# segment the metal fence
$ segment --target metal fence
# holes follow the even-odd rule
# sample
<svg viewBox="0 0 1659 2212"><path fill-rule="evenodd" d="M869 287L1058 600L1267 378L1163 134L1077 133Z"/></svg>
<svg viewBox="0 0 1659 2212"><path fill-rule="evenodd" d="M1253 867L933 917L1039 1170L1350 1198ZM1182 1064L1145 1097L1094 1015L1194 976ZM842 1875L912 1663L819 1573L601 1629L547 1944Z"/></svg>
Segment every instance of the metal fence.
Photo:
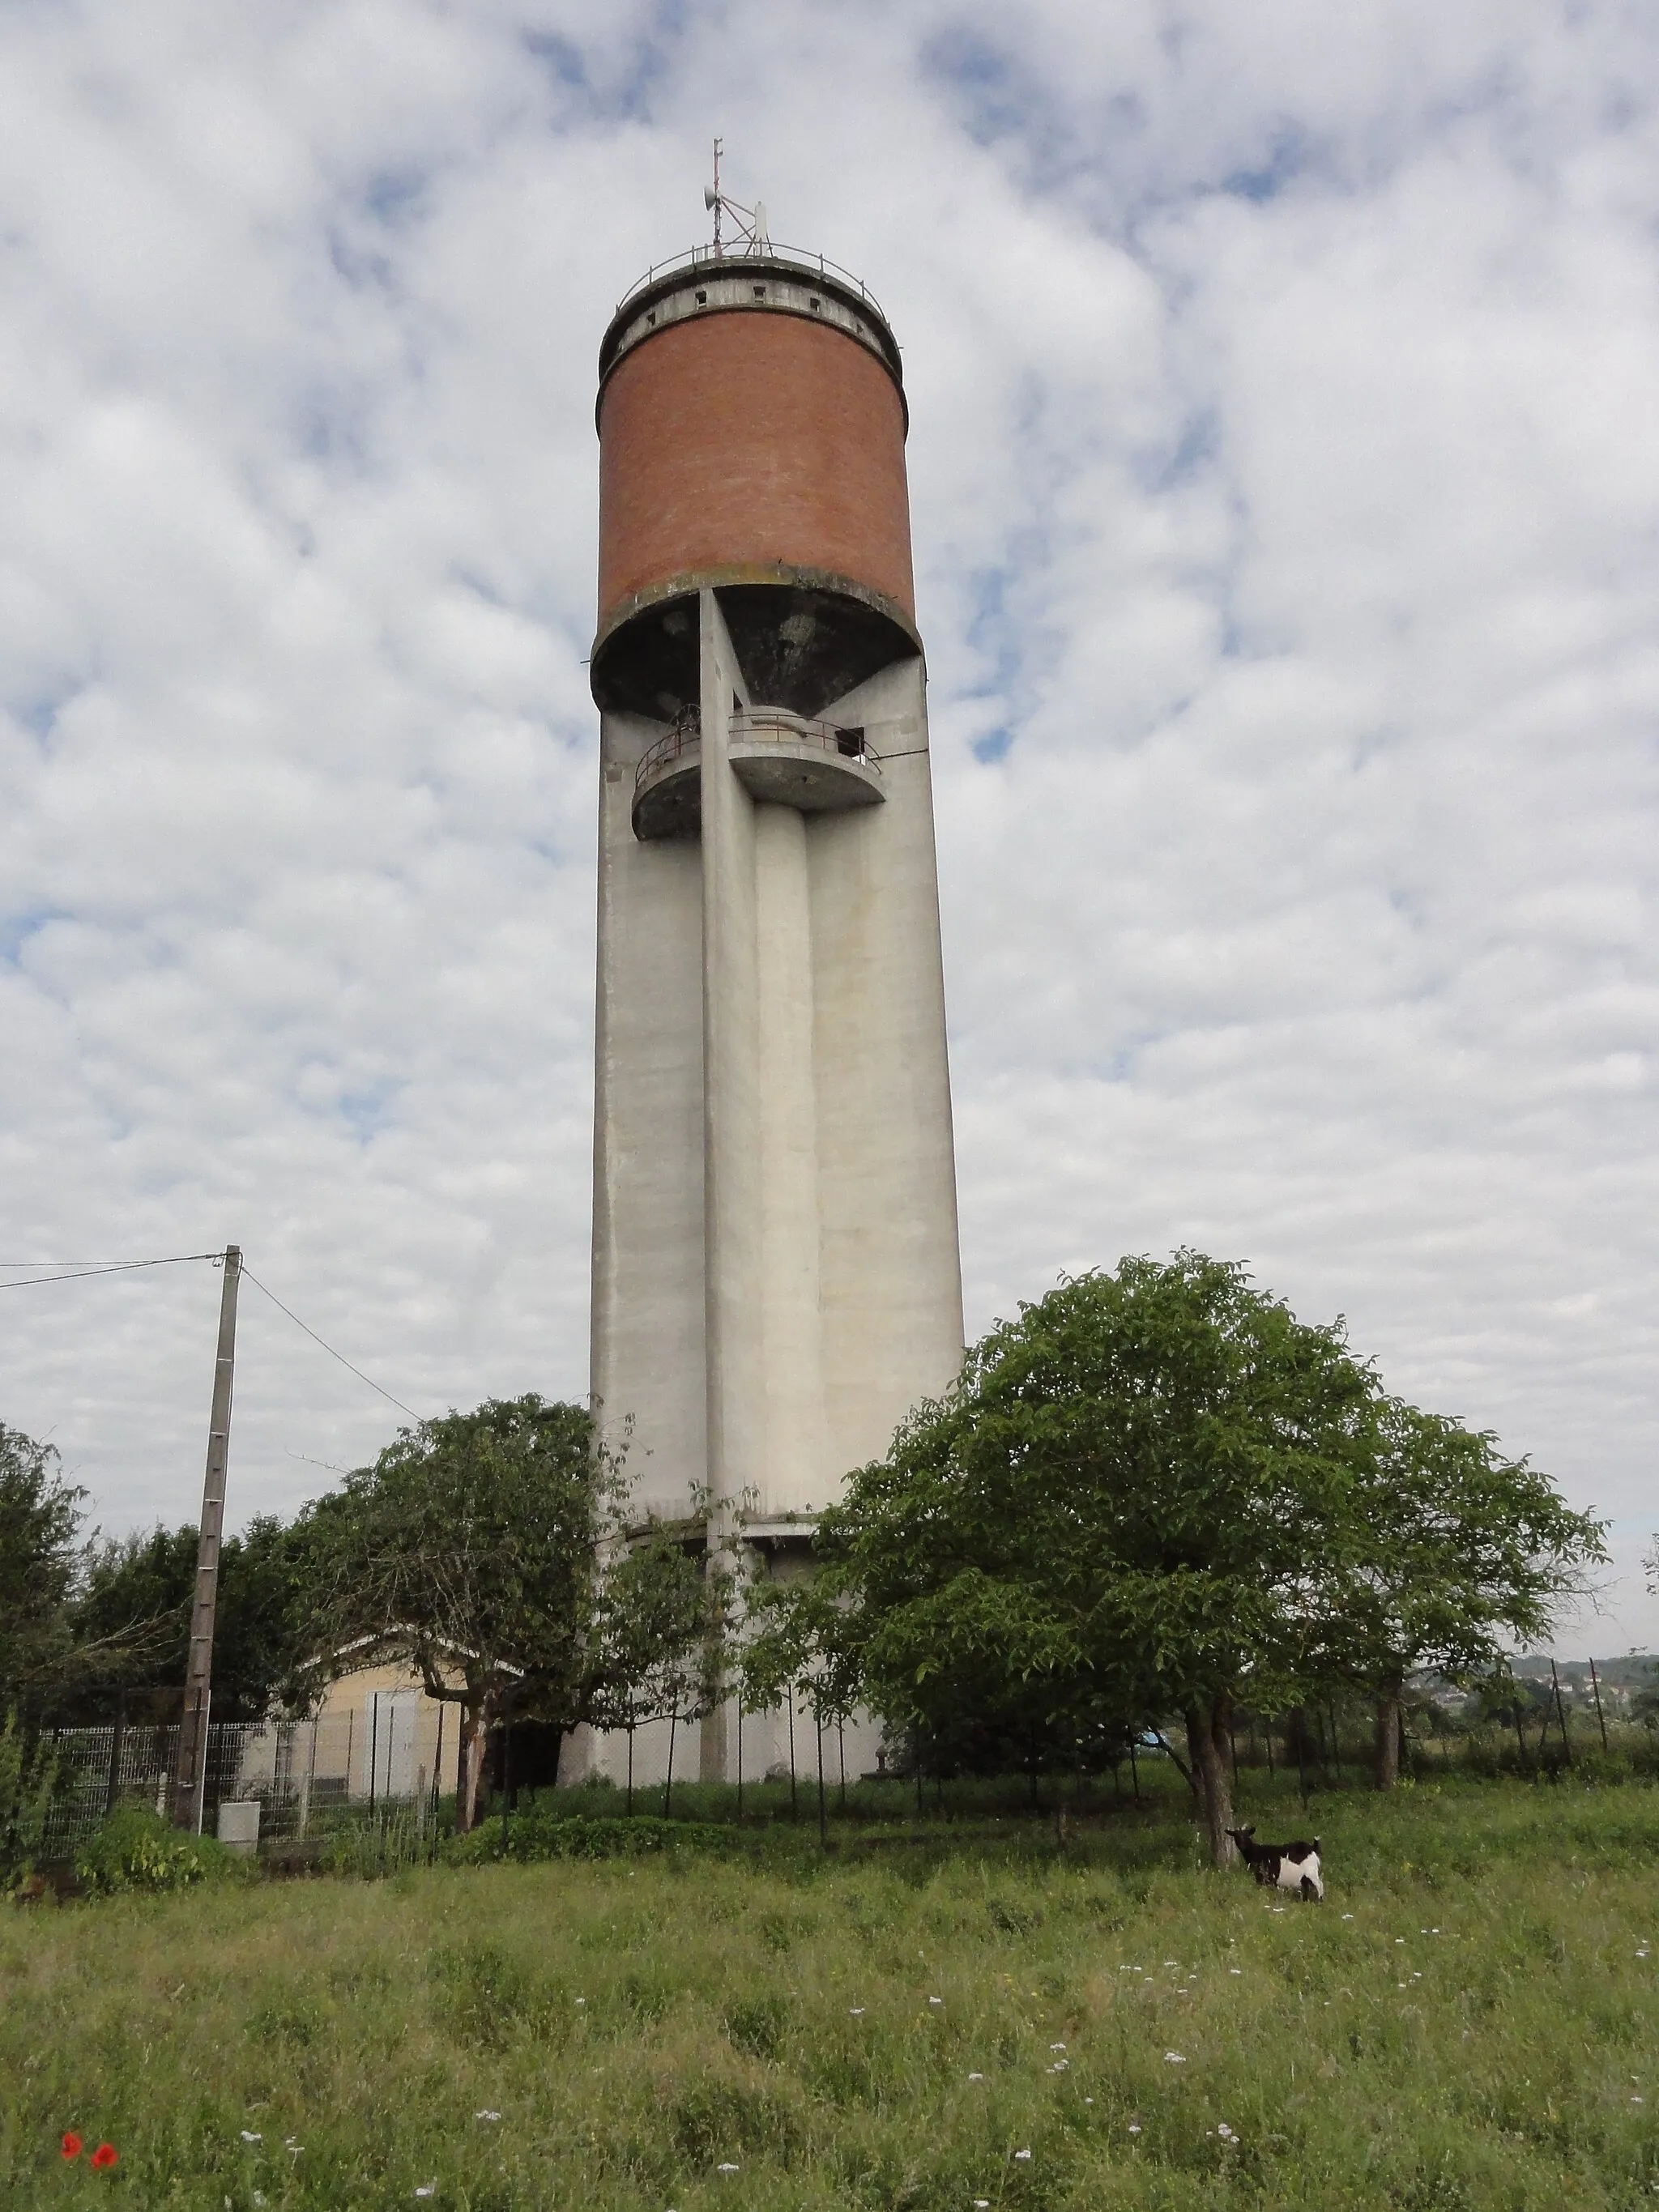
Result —
<svg viewBox="0 0 1659 2212"><path fill-rule="evenodd" d="M266 1839L299 1839L321 1832L346 1809L422 1802L454 1788L459 1733L453 1717L414 1696L374 1695L358 1709L313 1721L210 1724L204 1796L204 1832L216 1833L222 1804L258 1802L258 1835ZM53 1852L70 1852L117 1808L140 1805L166 1814L178 1745L177 1726L113 1725L56 1730L51 1740L58 1774L45 1841Z"/></svg>

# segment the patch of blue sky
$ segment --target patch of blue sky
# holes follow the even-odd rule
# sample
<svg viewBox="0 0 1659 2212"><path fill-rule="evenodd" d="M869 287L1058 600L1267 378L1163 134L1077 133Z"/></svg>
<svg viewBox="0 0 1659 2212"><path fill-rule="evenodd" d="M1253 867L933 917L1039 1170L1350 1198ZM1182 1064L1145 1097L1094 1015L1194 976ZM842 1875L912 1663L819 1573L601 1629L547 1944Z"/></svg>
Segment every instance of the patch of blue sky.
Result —
<svg viewBox="0 0 1659 2212"><path fill-rule="evenodd" d="M295 433L300 449L310 458L330 466L362 473L370 465L368 428L372 410L367 395L356 389L346 390L337 385L313 385L298 393L295 407Z"/></svg>
<svg viewBox="0 0 1659 2212"><path fill-rule="evenodd" d="M1253 167L1235 170L1222 180L1221 190L1227 194L1262 204L1276 198L1308 168L1312 155L1307 134L1298 126L1286 123L1275 132L1265 158Z"/></svg>
<svg viewBox="0 0 1659 2212"><path fill-rule="evenodd" d="M1018 151L1023 179L1032 191L1054 193L1074 185L1082 176L1095 176L1145 128L1145 110L1138 96L1127 92L1111 94L1085 117L1067 112L1057 89L1029 70L1008 50L963 27L953 27L925 41L919 57L921 74L951 100L963 131L981 146L1013 146Z"/></svg>
<svg viewBox="0 0 1659 2212"><path fill-rule="evenodd" d="M1140 448L1131 457L1134 479L1140 489L1152 495L1176 489L1194 479L1218 459L1221 442L1221 418L1217 408L1206 407L1190 410L1179 423L1173 437Z"/></svg>
<svg viewBox="0 0 1659 2212"><path fill-rule="evenodd" d="M641 28L626 40L619 59L607 65L592 52L562 33L528 29L520 35L524 49L542 70L565 111L563 118L611 124L648 119L653 96L671 74L678 48L693 27L697 10L680 0L658 0Z"/></svg>
<svg viewBox="0 0 1659 2212"><path fill-rule="evenodd" d="M334 1103L333 1113L344 1122L361 1145L366 1145L392 1122L395 1104L404 1087L400 1081L390 1081L365 1087L361 1091L342 1093Z"/></svg>
<svg viewBox="0 0 1659 2212"><path fill-rule="evenodd" d="M27 946L53 922L73 921L74 917L67 909L47 907L26 909L14 915L0 914L0 959L15 967L21 963Z"/></svg>
<svg viewBox="0 0 1659 2212"><path fill-rule="evenodd" d="M64 707L76 696L81 686L77 683L56 690L45 690L6 702L6 712L46 746L55 734L57 723Z"/></svg>
<svg viewBox="0 0 1659 2212"><path fill-rule="evenodd" d="M362 193L362 206L379 221L388 225L406 225L420 213L431 173L422 167L381 171L370 177Z"/></svg>

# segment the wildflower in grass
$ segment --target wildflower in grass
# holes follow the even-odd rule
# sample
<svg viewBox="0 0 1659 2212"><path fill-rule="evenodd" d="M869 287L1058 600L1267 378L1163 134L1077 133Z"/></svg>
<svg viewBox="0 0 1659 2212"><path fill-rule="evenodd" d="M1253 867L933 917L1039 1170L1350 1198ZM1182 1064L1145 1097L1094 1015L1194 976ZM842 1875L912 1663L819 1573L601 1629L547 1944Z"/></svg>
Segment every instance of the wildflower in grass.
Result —
<svg viewBox="0 0 1659 2212"><path fill-rule="evenodd" d="M1164 2055L1164 2062L1168 2063L1179 2064L1188 2063L1183 2054L1167 2050Z"/></svg>
<svg viewBox="0 0 1659 2212"><path fill-rule="evenodd" d="M724 2174L734 2173L739 2171L738 2164L729 2162L721 2162L717 2168L718 2172Z"/></svg>
<svg viewBox="0 0 1659 2212"><path fill-rule="evenodd" d="M969 2081L982 2081L985 2077L982 2072L970 2072L968 2076Z"/></svg>
<svg viewBox="0 0 1659 2212"><path fill-rule="evenodd" d="M934 2007L941 2006L943 2002L943 1998L937 1996L929 1996L928 2004Z"/></svg>
<svg viewBox="0 0 1659 2212"><path fill-rule="evenodd" d="M71 2131L64 2133L61 2141L61 2154L65 2161L72 2161L79 2156L82 2148L82 2140L78 2135Z"/></svg>
<svg viewBox="0 0 1659 2212"><path fill-rule="evenodd" d="M849 2008L849 2016L855 2017L863 2016L866 2008L862 2007Z"/></svg>
<svg viewBox="0 0 1659 2212"><path fill-rule="evenodd" d="M1137 2135L1143 2131L1139 2123L1132 2123L1128 2124L1127 2132L1132 2135Z"/></svg>
<svg viewBox="0 0 1659 2212"><path fill-rule="evenodd" d="M112 2145L106 2142L100 2144L92 2154L90 2164L96 2170L104 2171L112 2168L118 2163L118 2154Z"/></svg>
<svg viewBox="0 0 1659 2212"><path fill-rule="evenodd" d="M241 2140L246 2143L254 2143L262 2142L262 2134L244 2129L240 2132Z"/></svg>
<svg viewBox="0 0 1659 2212"><path fill-rule="evenodd" d="M1346 1921L1351 1921L1354 1918L1354 1915L1351 1912L1346 1912L1341 1915L1341 1918Z"/></svg>
<svg viewBox="0 0 1659 2212"><path fill-rule="evenodd" d="M475 2112L475 2120L489 2123L499 2122L501 2116L498 2111L489 2110L481 2110Z"/></svg>
<svg viewBox="0 0 1659 2212"><path fill-rule="evenodd" d="M1048 2046L1051 2052L1063 2052L1067 2049L1065 2042L1054 2042Z"/></svg>
<svg viewBox="0 0 1659 2212"><path fill-rule="evenodd" d="M414 2194L416 2198L430 2197L435 2196L438 2185L435 2179L426 2184L416 2185Z"/></svg>
<svg viewBox="0 0 1659 2212"><path fill-rule="evenodd" d="M1236 1967L1229 1968L1230 1974L1236 1976L1242 1975L1243 1970L1239 1969Z"/></svg>
<svg viewBox="0 0 1659 2212"><path fill-rule="evenodd" d="M1028 2148L1016 2151L1013 2154L1015 2160L1020 2161L1030 2161L1032 2157L1032 2151Z"/></svg>

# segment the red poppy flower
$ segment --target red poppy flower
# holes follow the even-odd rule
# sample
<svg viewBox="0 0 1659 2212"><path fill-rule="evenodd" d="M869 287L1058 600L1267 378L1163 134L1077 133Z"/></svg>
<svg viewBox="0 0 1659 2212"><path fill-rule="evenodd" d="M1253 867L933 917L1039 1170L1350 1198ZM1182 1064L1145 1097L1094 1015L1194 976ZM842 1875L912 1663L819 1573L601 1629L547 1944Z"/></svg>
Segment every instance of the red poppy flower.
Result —
<svg viewBox="0 0 1659 2212"><path fill-rule="evenodd" d="M90 2163L94 2169L106 2170L114 2166L118 2161L118 2154L111 2144L105 2142L100 2144L94 2153Z"/></svg>
<svg viewBox="0 0 1659 2212"><path fill-rule="evenodd" d="M65 2132L61 2138L61 2149L64 2159L71 2161L79 2156L82 2148L82 2137L73 2132Z"/></svg>

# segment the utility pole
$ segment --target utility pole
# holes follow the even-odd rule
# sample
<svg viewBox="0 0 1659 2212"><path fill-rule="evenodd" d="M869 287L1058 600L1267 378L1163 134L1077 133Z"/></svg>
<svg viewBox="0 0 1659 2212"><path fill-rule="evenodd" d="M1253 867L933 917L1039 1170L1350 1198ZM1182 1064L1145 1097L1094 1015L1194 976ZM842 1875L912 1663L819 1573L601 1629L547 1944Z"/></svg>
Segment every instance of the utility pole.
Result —
<svg viewBox="0 0 1659 2212"><path fill-rule="evenodd" d="M224 1251L221 1309L186 1680L172 1794L172 1816L173 1826L199 1834L203 1821L213 1647L232 1403L237 1299L241 1268L241 1249L231 1244Z"/></svg>

